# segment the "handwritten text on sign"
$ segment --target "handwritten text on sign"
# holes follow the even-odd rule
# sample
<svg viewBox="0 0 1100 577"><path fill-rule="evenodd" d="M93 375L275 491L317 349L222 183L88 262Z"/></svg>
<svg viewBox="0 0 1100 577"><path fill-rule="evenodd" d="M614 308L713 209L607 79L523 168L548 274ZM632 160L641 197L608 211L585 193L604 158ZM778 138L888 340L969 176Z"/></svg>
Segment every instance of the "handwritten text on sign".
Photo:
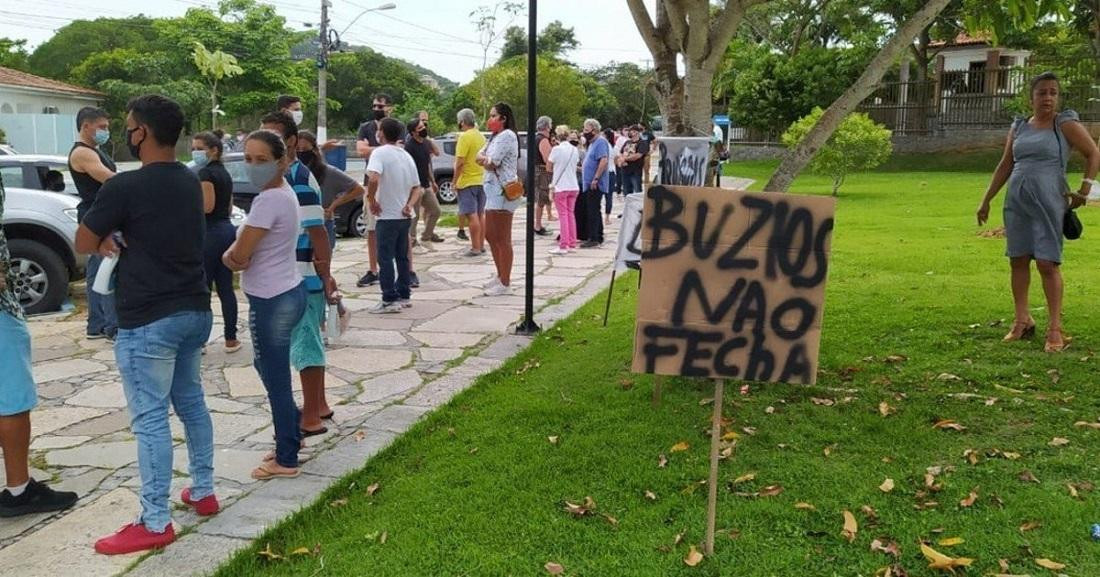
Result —
<svg viewBox="0 0 1100 577"><path fill-rule="evenodd" d="M655 186L647 190L641 234L642 280L637 317L633 371L646 373L800 383L815 383L828 260L835 205L833 198L780 194L757 194L719 189Z"/></svg>

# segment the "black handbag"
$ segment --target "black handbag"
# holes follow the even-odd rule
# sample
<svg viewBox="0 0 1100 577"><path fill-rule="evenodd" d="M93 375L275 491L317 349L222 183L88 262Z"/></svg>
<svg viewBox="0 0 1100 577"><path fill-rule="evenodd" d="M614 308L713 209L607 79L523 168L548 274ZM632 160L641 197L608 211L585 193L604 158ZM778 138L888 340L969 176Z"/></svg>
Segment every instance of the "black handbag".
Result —
<svg viewBox="0 0 1100 577"><path fill-rule="evenodd" d="M1063 234L1066 239L1073 240L1079 239L1083 232L1083 225L1073 209L1068 209L1067 207L1063 221Z"/></svg>

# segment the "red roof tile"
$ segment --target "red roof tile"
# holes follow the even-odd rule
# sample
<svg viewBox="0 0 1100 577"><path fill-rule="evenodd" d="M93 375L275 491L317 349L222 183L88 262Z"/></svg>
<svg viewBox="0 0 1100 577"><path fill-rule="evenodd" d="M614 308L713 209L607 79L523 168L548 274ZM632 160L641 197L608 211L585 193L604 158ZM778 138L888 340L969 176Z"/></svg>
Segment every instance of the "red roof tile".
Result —
<svg viewBox="0 0 1100 577"><path fill-rule="evenodd" d="M983 36L971 36L965 32L961 32L952 41L934 41L930 43L931 47L963 46L982 45L986 45L990 44L990 38Z"/></svg>
<svg viewBox="0 0 1100 577"><path fill-rule="evenodd" d="M101 97L106 95L98 91L34 75L13 69L0 67L0 85L4 85L38 89L64 93Z"/></svg>

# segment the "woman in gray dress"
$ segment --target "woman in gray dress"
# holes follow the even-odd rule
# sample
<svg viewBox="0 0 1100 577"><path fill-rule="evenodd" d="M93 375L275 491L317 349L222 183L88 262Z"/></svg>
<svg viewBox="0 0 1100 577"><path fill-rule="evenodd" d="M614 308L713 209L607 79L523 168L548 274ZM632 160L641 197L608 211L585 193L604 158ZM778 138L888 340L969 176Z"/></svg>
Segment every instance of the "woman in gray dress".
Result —
<svg viewBox="0 0 1100 577"><path fill-rule="evenodd" d="M1007 248L1006 253L1010 260L1012 290L1015 307L1015 320L1004 341L1014 341L1031 337L1035 332L1035 322L1029 314L1028 295L1033 259L1041 278L1049 315L1045 352L1061 352L1070 340L1063 332L1061 322L1063 284L1061 275L1063 218L1067 207L1074 208L1083 205L1089 190L1089 184L1100 168L1100 151L1072 109L1059 112L1060 83L1054 73L1046 72L1034 78L1030 86L1032 117L1018 117L1011 127L1002 157L977 212L979 226L988 220L991 201L1007 181L1008 187L1003 212ZM1065 171L1071 148L1080 151L1087 159L1085 178L1078 193L1071 193Z"/></svg>

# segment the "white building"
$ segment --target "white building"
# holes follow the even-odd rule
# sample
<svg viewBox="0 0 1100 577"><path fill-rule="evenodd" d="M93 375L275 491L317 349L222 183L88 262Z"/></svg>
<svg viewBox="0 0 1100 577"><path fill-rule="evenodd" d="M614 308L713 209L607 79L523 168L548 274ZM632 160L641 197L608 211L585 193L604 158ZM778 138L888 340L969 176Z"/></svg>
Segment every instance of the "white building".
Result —
<svg viewBox="0 0 1100 577"><path fill-rule="evenodd" d="M959 35L951 43L941 42L933 42L930 47L937 50L938 55L943 59L943 71L975 71L989 67L991 58L996 58L996 68L1008 68L1024 66L1031 54L1030 50L1019 49L1003 46L995 47L986 39L978 37L972 37L964 33Z"/></svg>
<svg viewBox="0 0 1100 577"><path fill-rule="evenodd" d="M0 127L5 133L7 142L22 153L55 154L66 154L76 137L75 117L80 108L87 106L97 106L105 99L105 95L97 91L7 68L0 67Z"/></svg>

